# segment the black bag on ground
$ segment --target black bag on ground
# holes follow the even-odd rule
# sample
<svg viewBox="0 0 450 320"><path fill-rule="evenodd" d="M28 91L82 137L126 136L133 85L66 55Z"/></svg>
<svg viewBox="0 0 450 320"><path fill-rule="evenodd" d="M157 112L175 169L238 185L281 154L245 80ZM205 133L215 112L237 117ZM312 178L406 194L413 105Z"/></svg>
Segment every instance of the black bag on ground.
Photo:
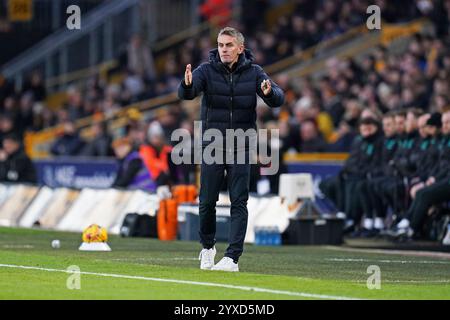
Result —
<svg viewBox="0 0 450 320"><path fill-rule="evenodd" d="M130 213L125 216L124 220L120 229L120 235L123 237L146 237L157 238L157 233L156 216L152 216L145 214Z"/></svg>

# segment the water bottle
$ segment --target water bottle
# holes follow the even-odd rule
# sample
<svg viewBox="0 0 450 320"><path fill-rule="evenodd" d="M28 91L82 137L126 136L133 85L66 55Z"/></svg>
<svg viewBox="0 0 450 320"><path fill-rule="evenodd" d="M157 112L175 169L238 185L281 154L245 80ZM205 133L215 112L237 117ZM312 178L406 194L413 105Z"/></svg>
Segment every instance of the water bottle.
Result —
<svg viewBox="0 0 450 320"><path fill-rule="evenodd" d="M275 227L274 232L274 245L278 245L277 246L281 245L281 234L278 227Z"/></svg>
<svg viewBox="0 0 450 320"><path fill-rule="evenodd" d="M262 236L261 245L267 245L268 243L268 232L267 227L263 227L262 229L261 236Z"/></svg>
<svg viewBox="0 0 450 320"><path fill-rule="evenodd" d="M269 227L269 236L268 245L273 246L275 243L275 231L274 227Z"/></svg>
<svg viewBox="0 0 450 320"><path fill-rule="evenodd" d="M255 228L255 245L261 245L261 229L259 228Z"/></svg>

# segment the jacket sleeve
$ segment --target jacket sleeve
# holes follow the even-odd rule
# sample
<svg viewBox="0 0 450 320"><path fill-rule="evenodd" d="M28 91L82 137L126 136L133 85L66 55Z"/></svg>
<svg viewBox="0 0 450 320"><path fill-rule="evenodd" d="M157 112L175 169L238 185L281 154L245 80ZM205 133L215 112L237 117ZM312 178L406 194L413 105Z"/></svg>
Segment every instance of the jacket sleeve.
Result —
<svg viewBox="0 0 450 320"><path fill-rule="evenodd" d="M257 93L264 101L268 106L272 108L279 107L284 103L284 92L275 82L271 80L261 67L256 65L257 77L257 84L256 82L257 89ZM269 80L271 83L272 92L267 96L264 95L261 89L261 84L263 80Z"/></svg>
<svg viewBox="0 0 450 320"><path fill-rule="evenodd" d="M184 77L181 81L178 88L178 97L183 100L192 100L202 92L205 91L206 86L206 82L205 65L203 64L198 67L192 72L192 82L190 86L187 86L184 81Z"/></svg>

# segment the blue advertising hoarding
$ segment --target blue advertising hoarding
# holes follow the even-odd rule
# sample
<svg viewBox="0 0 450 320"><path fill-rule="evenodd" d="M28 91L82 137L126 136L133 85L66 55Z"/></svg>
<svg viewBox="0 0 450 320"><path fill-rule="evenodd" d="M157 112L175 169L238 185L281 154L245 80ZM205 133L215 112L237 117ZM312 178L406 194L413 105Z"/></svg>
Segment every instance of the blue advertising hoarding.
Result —
<svg viewBox="0 0 450 320"><path fill-rule="evenodd" d="M76 158L59 158L48 160L38 160L34 161L38 177L38 183L41 185L46 185L53 188L59 187L76 188L74 189L91 188L98 189L109 188L114 181L117 170L117 162L113 159L102 159L100 160Z"/></svg>

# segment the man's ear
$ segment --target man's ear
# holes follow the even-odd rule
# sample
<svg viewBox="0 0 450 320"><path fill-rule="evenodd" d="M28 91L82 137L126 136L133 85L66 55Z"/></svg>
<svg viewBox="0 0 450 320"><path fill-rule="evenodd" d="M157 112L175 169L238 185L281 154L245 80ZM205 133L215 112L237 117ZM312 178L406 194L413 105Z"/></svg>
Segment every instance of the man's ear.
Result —
<svg viewBox="0 0 450 320"><path fill-rule="evenodd" d="M239 47L238 52L239 54L243 53L244 49L244 46L242 45L240 46Z"/></svg>

